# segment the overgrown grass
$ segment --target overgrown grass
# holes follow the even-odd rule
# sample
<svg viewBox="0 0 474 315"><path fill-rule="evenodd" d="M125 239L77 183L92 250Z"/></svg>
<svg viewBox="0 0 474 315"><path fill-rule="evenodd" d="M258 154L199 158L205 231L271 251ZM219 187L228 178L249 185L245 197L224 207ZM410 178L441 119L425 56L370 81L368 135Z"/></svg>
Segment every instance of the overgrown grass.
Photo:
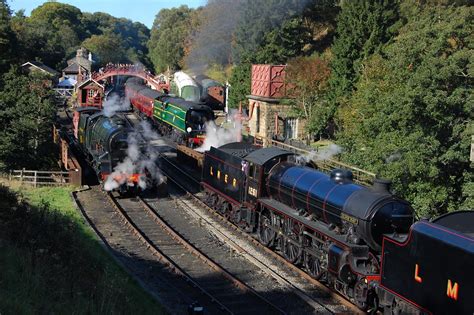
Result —
<svg viewBox="0 0 474 315"><path fill-rule="evenodd" d="M98 243L93 232L82 222L82 218L73 206L70 196L70 190L62 188L18 189L14 192L0 184L0 314L28 314L32 313L49 314L131 314L160 314L164 312L161 306L157 303L127 274L117 265Z"/></svg>

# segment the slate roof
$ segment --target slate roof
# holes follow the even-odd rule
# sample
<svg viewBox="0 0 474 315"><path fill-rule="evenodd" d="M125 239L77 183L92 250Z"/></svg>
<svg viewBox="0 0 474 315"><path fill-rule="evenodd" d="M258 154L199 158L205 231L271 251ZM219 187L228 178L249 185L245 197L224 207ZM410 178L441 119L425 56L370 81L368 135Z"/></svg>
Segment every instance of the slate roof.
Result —
<svg viewBox="0 0 474 315"><path fill-rule="evenodd" d="M71 64L67 67L63 69L63 72L75 73L79 73L79 65L76 63L72 63L74 64ZM89 72L88 71L85 67L81 66L81 71L85 72Z"/></svg>
<svg viewBox="0 0 474 315"><path fill-rule="evenodd" d="M45 72L47 72L52 75L54 76L58 76L60 73L57 71L47 66L40 62L36 61L31 61L24 63L21 67L31 66Z"/></svg>

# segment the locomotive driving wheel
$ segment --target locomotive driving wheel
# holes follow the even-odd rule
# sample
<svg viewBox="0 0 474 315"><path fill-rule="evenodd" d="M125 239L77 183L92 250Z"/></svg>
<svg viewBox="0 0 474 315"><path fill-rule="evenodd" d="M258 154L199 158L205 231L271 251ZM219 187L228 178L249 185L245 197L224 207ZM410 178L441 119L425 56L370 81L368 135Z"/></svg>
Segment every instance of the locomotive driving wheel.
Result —
<svg viewBox="0 0 474 315"><path fill-rule="evenodd" d="M303 232L303 227L299 224L290 220L285 223L285 233L287 237L283 241L283 254L286 260L294 264L298 264L301 260L303 249L301 243Z"/></svg>
<svg viewBox="0 0 474 315"><path fill-rule="evenodd" d="M309 273L312 277L318 280L322 277L324 271L321 267L321 263L319 259L319 258L312 254L306 254L305 262L305 266Z"/></svg>
<svg viewBox="0 0 474 315"><path fill-rule="evenodd" d="M274 230L271 229L272 222L271 218L272 214L268 211L264 211L260 213L259 220L259 224L258 231L260 242L264 245L268 247L272 247L273 246L276 234Z"/></svg>

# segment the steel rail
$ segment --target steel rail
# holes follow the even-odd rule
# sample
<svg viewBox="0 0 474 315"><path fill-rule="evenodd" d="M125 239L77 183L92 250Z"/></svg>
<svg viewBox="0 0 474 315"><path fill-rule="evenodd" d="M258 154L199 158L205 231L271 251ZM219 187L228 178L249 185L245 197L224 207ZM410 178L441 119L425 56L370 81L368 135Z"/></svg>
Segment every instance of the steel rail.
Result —
<svg viewBox="0 0 474 315"><path fill-rule="evenodd" d="M282 256L276 252L260 243L257 239L253 237L218 213L217 211L210 207L199 198L188 191L185 187L169 176L166 176L170 179L186 192L186 194L200 206L205 209L222 223L229 228L243 236L255 246L271 256L311 283L332 297L345 306L349 308L351 312L363 314L363 312L349 300L345 297L337 292L332 290L317 280L312 277L306 272L304 270L289 262ZM182 170L165 156L164 155L160 155L169 165L194 182L200 185L192 176ZM167 172L162 169L165 173Z"/></svg>
<svg viewBox="0 0 474 315"><path fill-rule="evenodd" d="M229 309L211 294L200 285L184 270L176 263L170 258L155 246L141 230L132 222L130 218L122 208L110 192L104 192L108 198L108 200L111 204L116 212L121 218L121 222L127 227L129 231L137 237L146 247L149 251L172 270L175 273L179 275L184 277L193 287L195 287L217 304L218 304L221 309L230 314L234 313Z"/></svg>
<svg viewBox="0 0 474 315"><path fill-rule="evenodd" d="M262 301L277 313L286 314L284 311L231 274L191 244L185 239L165 221L141 198L137 197L142 207L153 220L157 224L173 239L179 243L192 254L229 281L236 287L242 291L251 294ZM149 246L153 252L161 256L182 275L186 277L190 282L206 295L216 302L222 309L230 313L234 313L229 308L225 306L225 302L221 301L196 282L193 278L174 261L155 246L138 226L134 223L126 212L113 196L111 193L107 193L111 202L124 220L126 225L131 229L133 233Z"/></svg>

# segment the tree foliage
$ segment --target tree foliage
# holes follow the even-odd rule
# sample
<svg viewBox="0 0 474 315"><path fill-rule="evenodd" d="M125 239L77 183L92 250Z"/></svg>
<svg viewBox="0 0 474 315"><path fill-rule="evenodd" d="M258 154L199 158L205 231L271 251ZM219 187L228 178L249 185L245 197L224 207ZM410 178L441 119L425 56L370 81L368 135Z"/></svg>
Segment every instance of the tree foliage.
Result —
<svg viewBox="0 0 474 315"><path fill-rule="evenodd" d="M229 107L237 108L242 101L244 105L247 100L246 96L250 94L251 84L251 63L247 62L242 62L233 68L229 82L231 86L230 88L229 99L228 101Z"/></svg>
<svg viewBox="0 0 474 315"><path fill-rule="evenodd" d="M123 62L139 62L149 65L146 46L149 36L149 30L142 24L122 18L116 18L106 13L82 13L77 7L57 2L48 2L33 10L30 17L26 17L21 10L12 19L12 27L18 40L18 59L22 62L37 59L52 67L59 69L65 66L68 59L73 57L84 41L89 45L93 54L103 54L104 47L110 47L110 39L117 39L120 45L115 45L116 49L121 49L115 52L115 60L119 59ZM121 58L116 58L116 55L121 55ZM105 63L110 61L102 59ZM92 39L93 35L98 36ZM100 43L101 39L105 42ZM96 47L100 50L95 51Z"/></svg>
<svg viewBox="0 0 474 315"><path fill-rule="evenodd" d="M112 33L101 35L93 35L82 43L82 46L94 53L95 60L102 64L109 62L116 63L124 63L128 61L125 48L120 36L116 35Z"/></svg>
<svg viewBox="0 0 474 315"><path fill-rule="evenodd" d="M93 39L97 47L104 46L110 46L110 39L118 39L117 48L121 50L115 54L122 55L121 62L130 62L135 63L139 62L147 66L151 65L147 55L148 51L147 45L150 35L149 29L141 23L137 22L133 22L124 18L117 18L105 13L99 12L94 13L83 13L82 22L89 38L86 41L91 39L95 35L100 37ZM94 54L101 54L101 50L96 51L91 49ZM100 39L104 39L104 43L100 43ZM109 60L101 58L105 63Z"/></svg>
<svg viewBox="0 0 474 315"><path fill-rule="evenodd" d="M12 31L10 22L11 18L11 13L8 5L5 0L0 0L0 75L8 69L10 64L13 59L13 55L14 43L15 39L13 31Z"/></svg>
<svg viewBox="0 0 474 315"><path fill-rule="evenodd" d="M404 18L408 21L401 29L395 41L386 47L384 55L375 54L364 62L362 74L356 86L356 91L339 111L342 129L338 139L346 149L345 160L378 173L382 176L393 179L396 191L412 202L420 215L435 215L473 205L472 176L469 160L470 135L468 129L474 110L472 89L473 77L473 40L471 30L467 28L474 15L474 7L415 7L406 3Z"/></svg>
<svg viewBox="0 0 474 315"><path fill-rule="evenodd" d="M52 127L55 117L56 108L52 102L52 92L48 84L49 80L40 74L35 72L30 75L22 75L13 69L4 75L3 81L4 85L0 93L0 161L6 169L24 168L36 169L51 165L49 158L51 158Z"/></svg>
<svg viewBox="0 0 474 315"><path fill-rule="evenodd" d="M292 96L291 102L297 116L306 119L308 135L316 134L320 135L324 130L327 124L327 120L331 116L327 104L324 97L327 91L330 69L327 61L317 56L310 57L299 57L294 59L288 64L287 71L288 94Z"/></svg>
<svg viewBox="0 0 474 315"><path fill-rule="evenodd" d="M336 38L332 47L332 52L334 57L332 61L332 75L330 81L333 99L346 95L351 91L353 84L357 81L360 71L361 63L371 55L380 51L383 45L390 40L396 27L396 23L399 19L398 6L398 1L386 0L362 0L360 1L343 1L341 7L341 11L337 18Z"/></svg>
<svg viewBox="0 0 474 315"><path fill-rule="evenodd" d="M154 65L157 72L163 72L169 67L173 70L177 70L183 68L183 59L185 51L185 42L190 34L193 9L188 8L185 4L179 8L165 9L160 10L155 19L151 32L151 37L148 43L149 52L149 56Z"/></svg>

